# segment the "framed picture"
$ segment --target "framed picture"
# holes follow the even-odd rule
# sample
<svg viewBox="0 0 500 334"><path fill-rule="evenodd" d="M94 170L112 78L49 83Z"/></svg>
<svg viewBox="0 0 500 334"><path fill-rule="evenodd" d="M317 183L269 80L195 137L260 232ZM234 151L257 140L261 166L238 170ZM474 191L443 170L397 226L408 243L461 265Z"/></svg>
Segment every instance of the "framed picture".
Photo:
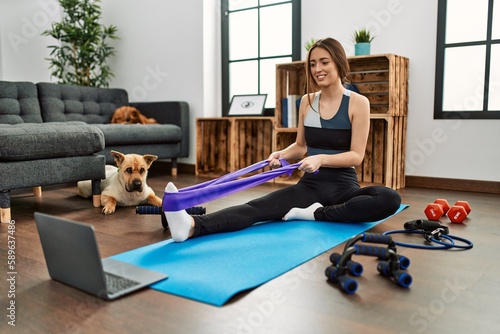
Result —
<svg viewBox="0 0 500 334"><path fill-rule="evenodd" d="M228 116L259 116L263 115L265 103L268 94L257 94L255 95L234 95L232 98L228 114Z"/></svg>

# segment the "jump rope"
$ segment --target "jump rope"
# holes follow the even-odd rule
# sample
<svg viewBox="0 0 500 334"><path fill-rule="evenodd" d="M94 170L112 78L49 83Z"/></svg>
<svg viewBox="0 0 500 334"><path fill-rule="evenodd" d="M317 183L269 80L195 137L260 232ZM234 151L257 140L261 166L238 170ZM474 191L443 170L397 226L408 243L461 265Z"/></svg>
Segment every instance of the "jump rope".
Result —
<svg viewBox="0 0 500 334"><path fill-rule="evenodd" d="M423 235L426 241L435 243L438 245L426 245L412 244L394 241L395 245L412 248L436 250L456 248L457 249L469 249L473 247L473 242L464 238L452 235L449 234L449 228L435 221L426 220L422 219L409 221L404 224L404 230L393 230L384 232L383 235L399 234L406 233ZM461 242L463 244L456 244L455 241Z"/></svg>

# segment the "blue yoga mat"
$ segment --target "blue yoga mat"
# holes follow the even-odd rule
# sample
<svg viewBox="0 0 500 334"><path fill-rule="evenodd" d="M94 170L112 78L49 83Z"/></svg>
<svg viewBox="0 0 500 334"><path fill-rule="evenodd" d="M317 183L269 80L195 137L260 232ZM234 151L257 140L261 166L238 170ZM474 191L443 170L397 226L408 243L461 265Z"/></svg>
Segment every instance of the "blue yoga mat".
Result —
<svg viewBox="0 0 500 334"><path fill-rule="evenodd" d="M150 286L153 289L221 307L237 293L254 288L290 270L359 234L384 221L361 223L340 223L316 221L277 221L261 223L240 231L210 235L186 240L181 243L175 243L170 239L113 256L115 259L168 274L170 278ZM395 215L408 206L402 205Z"/></svg>

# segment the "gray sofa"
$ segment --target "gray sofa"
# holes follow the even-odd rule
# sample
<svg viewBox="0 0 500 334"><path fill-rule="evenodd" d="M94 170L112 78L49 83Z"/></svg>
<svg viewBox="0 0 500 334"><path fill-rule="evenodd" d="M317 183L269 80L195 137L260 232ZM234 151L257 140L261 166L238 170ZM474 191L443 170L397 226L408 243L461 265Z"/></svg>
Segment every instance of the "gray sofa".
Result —
<svg viewBox="0 0 500 334"><path fill-rule="evenodd" d="M126 90L86 87L48 83L14 82L0 81L0 204L1 222L11 221L10 202L10 190L32 187L40 194L40 186L72 182L90 179L93 183L94 205L100 206L100 180L105 177L105 164L115 164L108 151L115 150L125 153L153 154L162 159L170 159L172 163L172 174L176 174L177 158L189 156L189 108L186 102L180 101L129 103ZM145 116L154 118L161 124L109 124L115 109L125 105L132 105L139 109Z"/></svg>

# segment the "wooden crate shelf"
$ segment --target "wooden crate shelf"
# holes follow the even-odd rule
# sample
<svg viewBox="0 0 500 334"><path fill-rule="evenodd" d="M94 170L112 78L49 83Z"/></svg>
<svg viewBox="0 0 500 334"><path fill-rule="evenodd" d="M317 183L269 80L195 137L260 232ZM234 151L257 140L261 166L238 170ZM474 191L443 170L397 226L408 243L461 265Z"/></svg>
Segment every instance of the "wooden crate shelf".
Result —
<svg viewBox="0 0 500 334"><path fill-rule="evenodd" d="M219 117L215 118L196 118L197 147L196 175L212 177L220 176L268 158L271 153L272 145L272 134L274 122L272 117Z"/></svg>
<svg viewBox="0 0 500 334"><path fill-rule="evenodd" d="M298 95L302 96L306 93L305 88L306 77L305 72L305 61L296 61L290 63L278 64L276 67L276 100L275 115L274 115L276 127L281 127L282 123L282 98L291 95Z"/></svg>
<svg viewBox="0 0 500 334"><path fill-rule="evenodd" d="M276 128L273 132L273 140L272 151L276 151L285 148L295 142L297 133L296 128ZM297 182L299 178L303 175L303 171L294 170L291 176L283 175L275 179L275 182L279 183L283 183L292 184ZM298 161L289 161L289 163L294 163Z"/></svg>
<svg viewBox="0 0 500 334"><path fill-rule="evenodd" d="M383 114L391 116L406 116L408 112L408 70L409 62L408 58L392 54L385 54L383 55L378 55L349 57L350 74L348 78L351 83L356 85L360 92L369 99L371 107L371 114Z"/></svg>
<svg viewBox="0 0 500 334"><path fill-rule="evenodd" d="M384 117L372 117L370 123L370 130L364 159L361 165L356 168L359 182L364 183L382 184L393 189L398 189L405 186L405 151L406 125L407 117L401 116L386 116Z"/></svg>
<svg viewBox="0 0 500 334"><path fill-rule="evenodd" d="M260 161L267 159L271 153L272 145L272 141L273 121L272 117L262 118L238 118L233 118L234 126L233 136L235 136L233 141L234 145L232 151L234 154L234 171L243 168Z"/></svg>
<svg viewBox="0 0 500 334"><path fill-rule="evenodd" d="M223 118L206 118L202 119L198 118L196 122L197 146L196 175L205 176L214 176L221 175L233 169L233 159L231 159L231 148L230 146L233 123L229 119Z"/></svg>

